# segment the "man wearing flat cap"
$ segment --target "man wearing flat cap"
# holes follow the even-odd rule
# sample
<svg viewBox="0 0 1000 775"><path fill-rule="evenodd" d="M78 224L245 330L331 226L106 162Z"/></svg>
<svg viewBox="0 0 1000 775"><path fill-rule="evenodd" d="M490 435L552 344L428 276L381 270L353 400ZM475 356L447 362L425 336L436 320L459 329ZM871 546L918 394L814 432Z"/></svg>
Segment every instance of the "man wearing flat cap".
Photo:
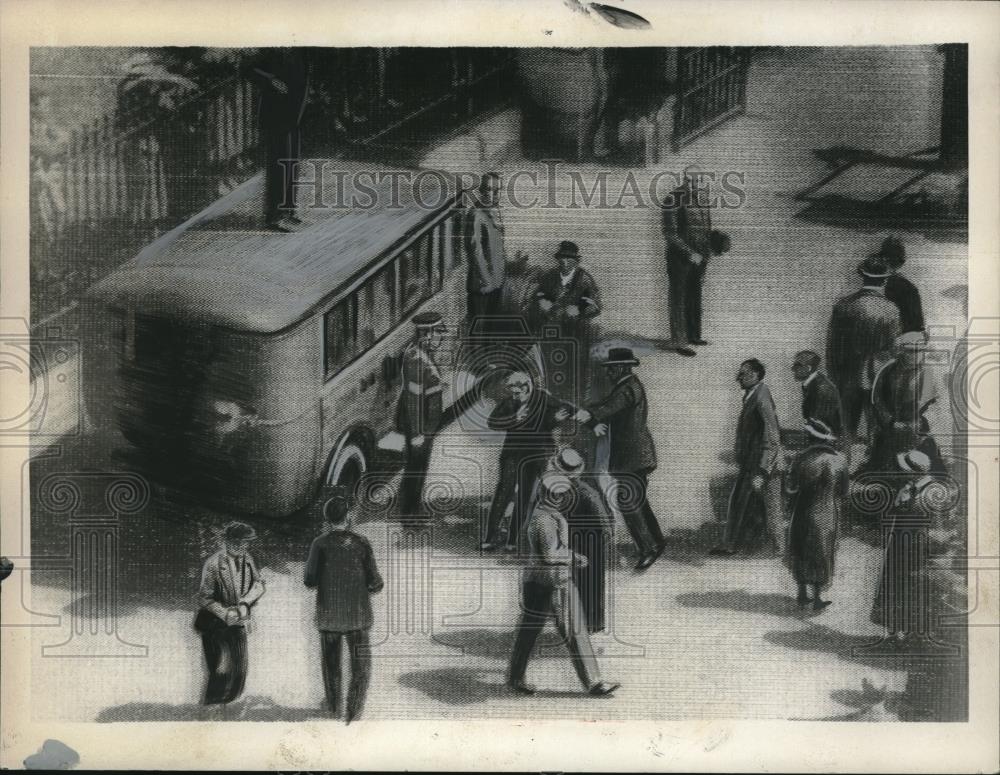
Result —
<svg viewBox="0 0 1000 775"><path fill-rule="evenodd" d="M791 520L786 560L798 587L797 600L800 608L811 604L814 611L822 611L831 601L822 599L821 591L829 586L833 577L839 527L847 493L848 481L848 461L837 445L837 438L832 429L821 420L810 417L804 425L810 445L796 457L785 479L785 490L790 499Z"/></svg>
<svg viewBox="0 0 1000 775"><path fill-rule="evenodd" d="M886 264L879 259L868 257L857 267L863 284L861 289L840 299L834 306L828 327L826 360L829 374L839 391L843 409L845 444L857 438L860 419L865 412L876 362L892 349L895 339L901 332L899 309L884 296L885 282L890 273Z"/></svg>
<svg viewBox="0 0 1000 775"><path fill-rule="evenodd" d="M433 440L440 427L443 411L443 382L441 373L434 359L434 354L440 345L444 327L440 313L429 311L413 316L414 337L404 350L402 358L402 383L396 418L397 427L405 439L405 461L399 496L401 517L406 526L415 527L425 523L427 519L421 498L432 449Z"/></svg>
<svg viewBox="0 0 1000 775"><path fill-rule="evenodd" d="M542 339L541 346L546 372L546 386L555 396L576 402L584 400L589 389L590 373L590 350L596 335L596 318L602 310L599 288L591 275L579 265L582 258L576 242L562 241L554 256L559 264L539 277L531 317L535 333ZM548 329L555 329L559 337L548 343ZM563 351L569 342L574 351L568 354Z"/></svg>
<svg viewBox="0 0 1000 775"><path fill-rule="evenodd" d="M866 469L874 471L893 471L897 455L917 445L920 436L927 426L925 413L938 398L931 377L925 372L923 358L925 344L923 332L907 332L896 338L893 358L877 371L872 382L871 397L871 409L873 420L872 445Z"/></svg>
<svg viewBox="0 0 1000 775"><path fill-rule="evenodd" d="M516 694L533 695L536 689L525 681L526 671L532 650L548 619L554 618L558 632L569 651L575 671L586 692L592 696L608 696L619 686L601 681L598 665L586 626L586 618L571 573L572 564L584 564L588 561L570 548L565 512L573 496L573 485L565 475L549 473L541 478L539 501L533 511L527 526L528 548L528 564L523 573L521 614L510 661L508 685Z"/></svg>
<svg viewBox="0 0 1000 775"><path fill-rule="evenodd" d="M550 460L546 471L566 475L572 483L574 496L571 507L567 514L570 546L574 552L586 558L586 565L576 564L573 569L573 579L579 593L586 616L589 632L604 631L606 618L605 605L606 573L611 546L614 518L598 488L591 481L592 477L585 472L585 461L578 451L570 447L563 447Z"/></svg>
<svg viewBox="0 0 1000 775"><path fill-rule="evenodd" d="M528 517L529 507L536 483L556 448L553 434L559 424L557 411L572 407L557 400L547 391L536 385L528 372L516 371L508 375L505 386L508 394L496 404L487 421L488 428L506 433L499 461L499 476L490 509L485 539L481 547L485 551L492 551L502 546L510 552L516 549L522 526Z"/></svg>
<svg viewBox="0 0 1000 775"><path fill-rule="evenodd" d="M208 675L203 704L208 705L229 703L237 699L243 691L247 673L247 631L253 608L265 591L264 584L256 565L247 549L257 535L251 526L241 522L230 522L224 527L221 548L204 562L199 593L200 608L194 626L201 634Z"/></svg>
<svg viewBox="0 0 1000 775"><path fill-rule="evenodd" d="M925 324L920 293L916 286L899 271L907 259L905 247L899 237L889 236L884 241L874 257L885 262L891 273L885 282L885 296L899 308L902 332L924 332Z"/></svg>
<svg viewBox="0 0 1000 775"><path fill-rule="evenodd" d="M608 473L618 481L616 492L620 511L636 546L639 557L635 569L641 571L648 569L664 551L666 544L660 525L648 502L647 496L648 476L657 466L655 446L647 425L648 405L644 386L631 369L640 363L629 347L611 348L603 363L612 389L606 397L576 412L575 419L593 429L596 435L609 437Z"/></svg>

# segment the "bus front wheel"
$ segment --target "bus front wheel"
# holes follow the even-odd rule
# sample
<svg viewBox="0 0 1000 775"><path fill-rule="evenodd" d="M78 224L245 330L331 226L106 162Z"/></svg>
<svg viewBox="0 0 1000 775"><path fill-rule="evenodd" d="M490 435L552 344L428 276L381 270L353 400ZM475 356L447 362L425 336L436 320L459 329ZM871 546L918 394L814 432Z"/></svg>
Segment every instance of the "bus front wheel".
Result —
<svg viewBox="0 0 1000 775"><path fill-rule="evenodd" d="M330 462L324 483L329 487L337 487L342 489L348 499L349 505L353 506L357 496L356 490L368 467L367 460L364 450L356 444L348 442L344 445Z"/></svg>

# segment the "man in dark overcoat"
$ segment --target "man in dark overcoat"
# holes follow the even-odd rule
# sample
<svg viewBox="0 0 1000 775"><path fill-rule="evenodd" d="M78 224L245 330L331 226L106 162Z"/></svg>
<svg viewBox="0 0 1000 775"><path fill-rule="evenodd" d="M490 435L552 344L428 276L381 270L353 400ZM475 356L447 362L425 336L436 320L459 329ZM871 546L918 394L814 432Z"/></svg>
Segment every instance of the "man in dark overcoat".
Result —
<svg viewBox="0 0 1000 775"><path fill-rule="evenodd" d="M309 86L309 65L302 47L270 47L261 49L257 57L244 68L245 75L258 86L260 93L260 124L265 155L265 220L269 229L284 232L292 232L301 221L296 214L294 182L294 167L301 157L301 140L300 125L307 101Z"/></svg>
<svg viewBox="0 0 1000 775"><path fill-rule="evenodd" d="M766 537L773 551L780 555L783 548L782 508L780 474L781 461L780 432L774 402L767 385L763 383L765 368L758 359L749 359L741 364L736 379L744 391L735 440L735 455L739 471L729 502L727 518L722 545L711 550L712 554L733 555L743 548L757 543L760 538Z"/></svg>
<svg viewBox="0 0 1000 775"><path fill-rule="evenodd" d="M894 236L889 236L883 242L878 252L873 254L875 258L883 260L891 271L890 276L886 279L885 296L899 308L902 332L924 332L925 324L920 293L916 286L899 271L906 261L905 247L900 239Z"/></svg>
<svg viewBox="0 0 1000 775"><path fill-rule="evenodd" d="M314 540L310 548L305 568L304 581L306 587L316 589L316 624L322 639L322 671L328 709L336 716L340 715L342 675L342 643L345 639L350 657L350 681L347 699L345 721L349 723L360 716L364 706L371 673L371 655L369 649L369 631L373 624L370 596L383 588L383 581L378 571L371 545L364 537L350 530L346 498L336 496L326 501L323 512L330 529Z"/></svg>
<svg viewBox="0 0 1000 775"><path fill-rule="evenodd" d="M597 436L609 436L608 472L617 482L618 506L637 548L639 558L635 568L640 571L648 569L664 551L666 544L662 530L647 498L648 476L657 466L655 446L648 428L648 404L644 386L632 369L640 363L629 347L611 348L603 364L612 388L607 396L576 413L575 419L591 427Z"/></svg>
<svg viewBox="0 0 1000 775"><path fill-rule="evenodd" d="M830 376L839 391L843 408L845 443L857 438L858 427L868 401L871 382L878 359L891 351L895 339L901 331L899 311L895 304L886 299L884 289L889 272L885 263L877 259L868 258L859 265L858 270L864 281L860 290L840 299L834 306L828 328L826 361Z"/></svg>
<svg viewBox="0 0 1000 775"><path fill-rule="evenodd" d="M485 538L481 548L485 551L492 551L502 546L510 552L516 549L521 526L526 520L536 483L556 448L554 433L560 421L557 417L561 408L564 415L570 407L554 398L549 392L537 386L527 372L516 371L507 376L506 387L508 395L498 402L487 420L488 428L506 433L501 451L498 481L491 504Z"/></svg>
<svg viewBox="0 0 1000 775"><path fill-rule="evenodd" d="M836 437L829 426L819 419L809 418L804 425L811 444L796 457L785 480L785 491L790 496L791 516L787 556L787 562L798 587L797 602L801 608L811 602L814 611L821 611L831 602L821 598L821 591L829 586L833 577L839 527L848 487L848 468L846 456L838 449ZM814 594L810 598L809 591L810 586Z"/></svg>

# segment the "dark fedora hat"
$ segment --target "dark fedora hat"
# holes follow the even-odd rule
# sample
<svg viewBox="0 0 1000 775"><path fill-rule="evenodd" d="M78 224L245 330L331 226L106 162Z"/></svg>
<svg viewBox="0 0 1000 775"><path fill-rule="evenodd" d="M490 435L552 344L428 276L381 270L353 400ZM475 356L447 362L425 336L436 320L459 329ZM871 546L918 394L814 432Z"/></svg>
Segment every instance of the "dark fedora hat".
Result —
<svg viewBox="0 0 1000 775"><path fill-rule="evenodd" d="M565 240L560 242L560 246L554 255L556 258L563 257L572 258L578 260L582 258L578 247L575 242Z"/></svg>
<svg viewBox="0 0 1000 775"><path fill-rule="evenodd" d="M877 279L883 279L889 276L890 272L886 263L883 259L870 256L858 264L857 271L863 277Z"/></svg>
<svg viewBox="0 0 1000 775"><path fill-rule="evenodd" d="M897 267L905 263L906 257L905 245L897 236L889 235L882 243L878 251L870 255L873 258L881 259L891 267Z"/></svg>
<svg viewBox="0 0 1000 775"><path fill-rule="evenodd" d="M635 357L631 348L626 347L610 348L606 358L603 362L603 366L616 365L639 365L639 360Z"/></svg>
<svg viewBox="0 0 1000 775"><path fill-rule="evenodd" d="M223 538L228 541L253 540L256 538L256 532L253 527L245 523L237 521L233 521L226 524L223 530Z"/></svg>

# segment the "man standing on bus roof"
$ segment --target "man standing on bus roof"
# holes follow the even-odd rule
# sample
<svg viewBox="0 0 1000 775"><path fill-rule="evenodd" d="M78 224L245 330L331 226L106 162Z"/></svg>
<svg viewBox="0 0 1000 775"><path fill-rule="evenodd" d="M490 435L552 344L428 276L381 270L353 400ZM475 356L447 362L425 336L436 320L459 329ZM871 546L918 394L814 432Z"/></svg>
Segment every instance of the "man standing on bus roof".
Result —
<svg viewBox="0 0 1000 775"><path fill-rule="evenodd" d="M421 496L431 453L433 439L441 424L443 409L443 380L433 355L440 345L444 327L440 313L428 311L411 318L415 329L414 338L402 353L402 388L397 410L397 426L405 440L405 465L399 495L401 516L407 527L414 527L427 519L422 506Z"/></svg>

